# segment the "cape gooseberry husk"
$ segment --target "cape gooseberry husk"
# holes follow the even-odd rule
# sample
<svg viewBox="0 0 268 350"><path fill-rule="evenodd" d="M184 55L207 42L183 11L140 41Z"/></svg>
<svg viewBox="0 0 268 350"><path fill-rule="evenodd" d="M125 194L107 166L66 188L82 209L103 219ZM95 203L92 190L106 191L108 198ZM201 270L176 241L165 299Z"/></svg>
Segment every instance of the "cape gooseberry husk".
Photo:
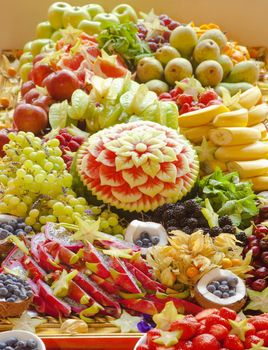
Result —
<svg viewBox="0 0 268 350"><path fill-rule="evenodd" d="M100 131L91 136L81 147L77 155L77 171L83 183L94 196L98 199L119 209L139 212L153 210L166 203L173 203L177 201L189 192L195 183L199 170L199 165L197 156L191 145L184 137L174 130L156 123L145 121L138 121L125 124L119 124Z"/></svg>

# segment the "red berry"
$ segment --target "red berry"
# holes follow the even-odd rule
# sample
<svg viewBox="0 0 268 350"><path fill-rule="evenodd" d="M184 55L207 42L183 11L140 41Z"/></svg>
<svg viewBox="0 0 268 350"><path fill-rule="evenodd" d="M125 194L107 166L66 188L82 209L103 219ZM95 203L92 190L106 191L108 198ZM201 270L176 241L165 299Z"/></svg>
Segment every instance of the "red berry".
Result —
<svg viewBox="0 0 268 350"><path fill-rule="evenodd" d="M161 93L159 96L159 99L162 100L171 100L171 94L164 92L165 93Z"/></svg>
<svg viewBox="0 0 268 350"><path fill-rule="evenodd" d="M178 344L176 346L176 350L193 350L193 345L192 341L188 340L184 341L186 340L180 340Z"/></svg>
<svg viewBox="0 0 268 350"><path fill-rule="evenodd" d="M249 323L253 325L258 333L259 330L260 331L264 330L268 330L268 320L265 316L264 318L261 314L261 316L251 317L253 318L249 319Z"/></svg>
<svg viewBox="0 0 268 350"><path fill-rule="evenodd" d="M198 335L206 333L207 328L206 328L205 324L201 324L201 322L197 330L196 334Z"/></svg>
<svg viewBox="0 0 268 350"><path fill-rule="evenodd" d="M200 94L198 98L199 102L204 104L207 105L210 101L218 99L218 97L217 93L213 90L206 90L206 91Z"/></svg>
<svg viewBox="0 0 268 350"><path fill-rule="evenodd" d="M245 334L246 336L255 335L256 333L256 329L254 325L250 323L249 322L247 326L248 328L248 329Z"/></svg>
<svg viewBox="0 0 268 350"><path fill-rule="evenodd" d="M177 104L179 104L181 106L186 103L189 103L187 104L191 105L193 101L193 96L191 95L186 94L182 94L178 96L177 100Z"/></svg>
<svg viewBox="0 0 268 350"><path fill-rule="evenodd" d="M210 334L201 334L203 335L199 335L193 339L193 350L219 350L220 348L220 344L214 336Z"/></svg>
<svg viewBox="0 0 268 350"><path fill-rule="evenodd" d="M71 161L72 161L72 157L68 155L63 155L62 157L65 163L67 163Z"/></svg>
<svg viewBox="0 0 268 350"><path fill-rule="evenodd" d="M229 331L231 328L231 326L229 322L224 318L218 315L214 314L213 314L209 316L205 319L205 324L207 328L209 328L213 325L218 324L225 326Z"/></svg>
<svg viewBox="0 0 268 350"><path fill-rule="evenodd" d="M62 133L61 136L62 134L62 138L63 136L66 141L71 141L72 137L73 136L68 133Z"/></svg>
<svg viewBox="0 0 268 350"><path fill-rule="evenodd" d="M169 29L169 30L173 30L179 26L181 24L177 23L179 22L173 21L167 26Z"/></svg>
<svg viewBox="0 0 268 350"><path fill-rule="evenodd" d="M268 330L264 330L257 332L257 334L256 335L260 338L264 340L264 344L263 345L267 347L268 345Z"/></svg>
<svg viewBox="0 0 268 350"><path fill-rule="evenodd" d="M80 144L73 140L71 140L68 144L68 146L71 150L73 152L77 151L80 146Z"/></svg>
<svg viewBox="0 0 268 350"><path fill-rule="evenodd" d="M228 335L225 339L224 343L224 347L230 350L244 350L244 347L242 342L237 335Z"/></svg>
<svg viewBox="0 0 268 350"><path fill-rule="evenodd" d="M249 349L251 348L253 344L258 344L261 340L258 336L254 335L251 335L247 337L246 338L244 343L245 349Z"/></svg>
<svg viewBox="0 0 268 350"><path fill-rule="evenodd" d="M216 325L212 325L209 330L209 334L211 334L215 336L219 341L224 340L226 336L227 336L229 332L227 328L224 326L220 324L214 324Z"/></svg>
<svg viewBox="0 0 268 350"><path fill-rule="evenodd" d="M180 338L182 340L188 340L192 338L196 333L197 329L198 331L199 324L194 317L188 318L190 317L186 318L173 322L170 328L170 331L181 330L182 330L182 334Z"/></svg>
<svg viewBox="0 0 268 350"><path fill-rule="evenodd" d="M215 308L208 308L210 309L206 309L198 313L195 317L197 321L205 320L207 317L213 314L219 315L219 310Z"/></svg>
<svg viewBox="0 0 268 350"><path fill-rule="evenodd" d="M260 291L264 290L267 286L267 280L263 279L258 279L253 282L252 281L251 288L256 291Z"/></svg>
<svg viewBox="0 0 268 350"><path fill-rule="evenodd" d="M180 115L184 114L190 111L190 105L187 103L186 103L182 105L179 111Z"/></svg>
<svg viewBox="0 0 268 350"><path fill-rule="evenodd" d="M61 135L57 135L56 138L57 139L59 140L61 145L65 146L66 145L66 141L64 137Z"/></svg>
<svg viewBox="0 0 268 350"><path fill-rule="evenodd" d="M72 141L74 141L81 145L84 141L85 140L84 137L80 136L74 136L72 139Z"/></svg>
<svg viewBox="0 0 268 350"><path fill-rule="evenodd" d="M227 319L235 320L237 316L237 313L233 310L230 309L226 307L222 307L220 310L219 315L225 319L226 319L229 320Z"/></svg>
<svg viewBox="0 0 268 350"><path fill-rule="evenodd" d="M170 89L170 95L173 97L171 98L179 97L177 96L183 93L183 90L181 88L177 87L175 89L174 87L171 91Z"/></svg>

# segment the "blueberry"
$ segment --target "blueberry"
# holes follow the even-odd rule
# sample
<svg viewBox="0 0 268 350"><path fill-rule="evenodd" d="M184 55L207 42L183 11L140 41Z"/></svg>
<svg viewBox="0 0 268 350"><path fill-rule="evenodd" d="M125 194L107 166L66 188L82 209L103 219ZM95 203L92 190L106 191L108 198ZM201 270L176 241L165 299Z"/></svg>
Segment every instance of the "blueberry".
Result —
<svg viewBox="0 0 268 350"><path fill-rule="evenodd" d="M145 232L141 232L140 237L141 240L146 239L150 239L150 237L148 233L144 231Z"/></svg>
<svg viewBox="0 0 268 350"><path fill-rule="evenodd" d="M151 240L153 245L157 245L158 244L160 240L158 236L153 236Z"/></svg>
<svg viewBox="0 0 268 350"><path fill-rule="evenodd" d="M18 235L23 235L24 234L24 230L22 229L16 229L15 234Z"/></svg>
<svg viewBox="0 0 268 350"><path fill-rule="evenodd" d="M219 283L221 283L221 285L228 285L228 281L227 280L223 280Z"/></svg>
<svg viewBox="0 0 268 350"><path fill-rule="evenodd" d="M33 293L32 291L27 291L26 294L27 298L28 298L32 297Z"/></svg>
<svg viewBox="0 0 268 350"><path fill-rule="evenodd" d="M215 291L216 291L216 287L212 284L208 284L210 285L207 285L207 290L212 293Z"/></svg>
<svg viewBox="0 0 268 350"><path fill-rule="evenodd" d="M0 288L0 297L4 297L8 295L8 292L7 288L3 287L5 288Z"/></svg>
<svg viewBox="0 0 268 350"><path fill-rule="evenodd" d="M149 245L151 242L148 238L144 238L142 241L144 246L149 246Z"/></svg>
<svg viewBox="0 0 268 350"><path fill-rule="evenodd" d="M222 297L222 292L218 290L215 290L213 293L214 295L220 298Z"/></svg>
<svg viewBox="0 0 268 350"><path fill-rule="evenodd" d="M32 227L30 226L25 226L24 232L25 231L27 233L29 233L33 231Z"/></svg>
<svg viewBox="0 0 268 350"><path fill-rule="evenodd" d="M23 229L23 231L26 226L27 225L23 222L24 223L18 223L16 227L18 228L16 229Z"/></svg>
<svg viewBox="0 0 268 350"><path fill-rule="evenodd" d="M19 340L15 337L11 337L7 339L5 340L7 341L5 341L8 346L12 346L16 345L16 344L18 341Z"/></svg>
<svg viewBox="0 0 268 350"><path fill-rule="evenodd" d="M5 300L8 302L14 302L17 300L15 298L11 297L10 297Z"/></svg>
<svg viewBox="0 0 268 350"><path fill-rule="evenodd" d="M27 345L26 341L20 340L19 340L16 345L16 349L19 349L17 350L22 349L23 349L27 347Z"/></svg>
<svg viewBox="0 0 268 350"><path fill-rule="evenodd" d="M27 347L31 349L35 349L33 348L37 347L37 342L33 339L29 339L27 342Z"/></svg>
<svg viewBox="0 0 268 350"><path fill-rule="evenodd" d="M4 350L13 350L15 349L11 346L7 346Z"/></svg>
<svg viewBox="0 0 268 350"><path fill-rule="evenodd" d="M137 240L136 243L136 245L142 247L143 243L141 240Z"/></svg>
<svg viewBox="0 0 268 350"><path fill-rule="evenodd" d="M212 284L216 287L216 288L217 290L220 285L220 282L218 281L213 281L209 283Z"/></svg>
<svg viewBox="0 0 268 350"><path fill-rule="evenodd" d="M222 298L229 298L229 293L228 292L224 292L223 294L222 292Z"/></svg>
<svg viewBox="0 0 268 350"><path fill-rule="evenodd" d="M8 231L13 233L14 229L11 225L5 225L4 229Z"/></svg>
<svg viewBox="0 0 268 350"><path fill-rule="evenodd" d="M235 278L230 278L228 282L229 286L232 287L236 287L238 283L238 278L234 277Z"/></svg>
<svg viewBox="0 0 268 350"><path fill-rule="evenodd" d="M24 219L22 218L17 218L17 223L24 223Z"/></svg>
<svg viewBox="0 0 268 350"><path fill-rule="evenodd" d="M9 233L8 231L1 228L0 229L0 239L4 239L10 235L10 231Z"/></svg>
<svg viewBox="0 0 268 350"><path fill-rule="evenodd" d="M232 291L229 291L229 296L231 297L236 295L236 292L234 290L230 290Z"/></svg>
<svg viewBox="0 0 268 350"><path fill-rule="evenodd" d="M0 349L4 349L6 347L6 343L4 342L0 342Z"/></svg>
<svg viewBox="0 0 268 350"><path fill-rule="evenodd" d="M219 290L222 292L228 292L229 290L229 286L227 285L220 285L218 289Z"/></svg>

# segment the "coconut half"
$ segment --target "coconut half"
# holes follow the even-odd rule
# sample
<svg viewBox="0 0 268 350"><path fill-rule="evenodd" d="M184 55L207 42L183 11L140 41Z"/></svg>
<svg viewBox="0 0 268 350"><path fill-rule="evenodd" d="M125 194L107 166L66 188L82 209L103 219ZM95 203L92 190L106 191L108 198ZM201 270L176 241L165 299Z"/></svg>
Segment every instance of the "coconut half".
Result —
<svg viewBox="0 0 268 350"><path fill-rule="evenodd" d="M166 231L162 225L158 223L152 222L145 222L137 220L133 220L128 226L125 233L125 240L127 241L135 244L135 243L140 236L140 235L143 231L147 232L150 237L151 238L155 236L159 237L159 242L156 246L166 246L168 243L168 236ZM150 248L141 248L141 253L145 255L147 251Z"/></svg>
<svg viewBox="0 0 268 350"><path fill-rule="evenodd" d="M246 301L246 287L242 279L233 273L231 271L217 268L215 268L203 276L198 282L195 287L195 299L202 307L207 308L216 308L227 307L237 312L241 310L244 305ZM238 283L236 287L236 295L232 296L228 298L221 298L213 294L207 290L207 286L210 282L214 281L218 281L232 278L238 278Z"/></svg>
<svg viewBox="0 0 268 350"><path fill-rule="evenodd" d="M14 317L21 316L24 311L28 310L28 309L31 304L33 300L33 297L31 297L24 300L21 300L14 302L0 301L0 318Z"/></svg>

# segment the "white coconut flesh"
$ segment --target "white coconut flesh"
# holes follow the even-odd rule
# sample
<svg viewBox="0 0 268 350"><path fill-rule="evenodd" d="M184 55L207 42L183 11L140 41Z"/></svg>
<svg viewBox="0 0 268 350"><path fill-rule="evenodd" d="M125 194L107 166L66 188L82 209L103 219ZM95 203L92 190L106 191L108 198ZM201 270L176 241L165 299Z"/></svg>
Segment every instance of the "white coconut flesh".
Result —
<svg viewBox="0 0 268 350"><path fill-rule="evenodd" d="M126 230L125 236L125 240L127 241L135 244L138 239L139 239L142 232L147 232L151 240L154 236L159 238L159 243L155 246L166 246L168 243L168 236L166 231L162 225L158 223L152 222L145 222L137 220L133 220L128 226ZM148 248L141 248L141 250L142 254L146 254L146 252Z"/></svg>
<svg viewBox="0 0 268 350"><path fill-rule="evenodd" d="M202 277L199 281L196 286L196 297L200 304L206 304L210 302L213 304L220 306L226 306L234 304L240 302L245 298L246 294L246 288L244 282L237 276L231 272L232 271L217 268L212 270ZM226 298L221 298L208 291L207 287L211 282L216 281L227 280L231 278L237 278L238 282L236 286L236 295Z"/></svg>

